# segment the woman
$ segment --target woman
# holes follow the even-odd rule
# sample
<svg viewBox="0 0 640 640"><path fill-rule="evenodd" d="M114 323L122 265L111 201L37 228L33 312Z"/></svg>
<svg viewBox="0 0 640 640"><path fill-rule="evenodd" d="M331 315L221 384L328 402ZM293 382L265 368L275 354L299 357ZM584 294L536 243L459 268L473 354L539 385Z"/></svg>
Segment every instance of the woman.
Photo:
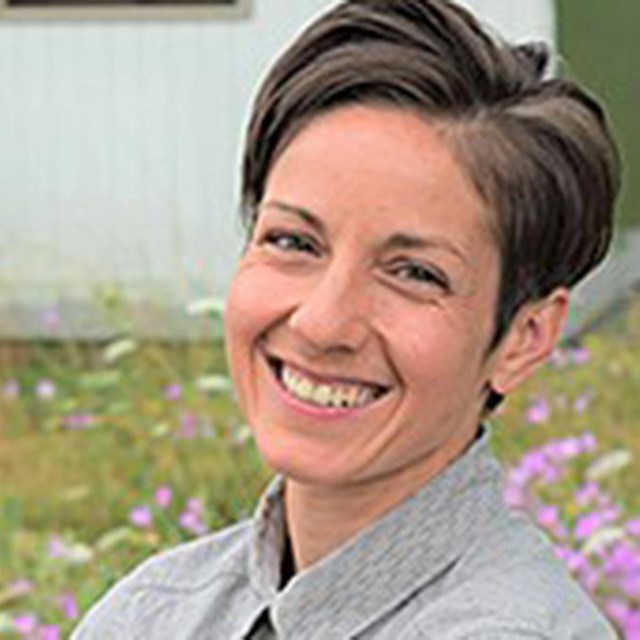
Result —
<svg viewBox="0 0 640 640"><path fill-rule="evenodd" d="M251 638L510 640L529 638L597 640L616 637L612 629L555 557L549 542L524 516L508 511L501 498L500 469L489 449L490 428L482 423L487 414L546 359L558 338L567 311L568 289L604 258L610 239L612 206L618 187L618 159L599 106L574 83L543 78L547 55L535 46L511 47L488 36L465 10L442 0L353 0L341 3L310 26L273 66L256 99L246 141L242 196L249 239L230 290L226 320L228 358L241 405L264 459L277 473L253 519L150 560L122 582L89 615L74 638L224 639Z"/></svg>

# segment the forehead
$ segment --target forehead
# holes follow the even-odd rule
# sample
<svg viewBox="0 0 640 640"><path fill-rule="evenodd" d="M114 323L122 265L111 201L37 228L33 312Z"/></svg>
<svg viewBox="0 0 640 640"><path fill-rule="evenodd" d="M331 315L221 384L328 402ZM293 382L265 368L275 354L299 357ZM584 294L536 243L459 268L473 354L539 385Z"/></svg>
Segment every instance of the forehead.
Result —
<svg viewBox="0 0 640 640"><path fill-rule="evenodd" d="M428 231L432 226L439 230L469 235L486 234L490 227L490 213L454 152L448 140L446 125L410 110L401 108L355 105L340 108L317 116L298 131L279 155L268 176L263 200L280 200L301 206L321 216L343 220L366 220L368 230L387 225L406 225Z"/></svg>

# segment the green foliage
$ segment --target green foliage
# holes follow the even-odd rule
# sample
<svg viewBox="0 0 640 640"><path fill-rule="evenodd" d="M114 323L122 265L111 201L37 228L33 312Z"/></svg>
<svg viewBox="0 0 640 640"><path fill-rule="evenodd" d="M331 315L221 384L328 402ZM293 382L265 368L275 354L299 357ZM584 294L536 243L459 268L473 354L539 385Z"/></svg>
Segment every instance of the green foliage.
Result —
<svg viewBox="0 0 640 640"><path fill-rule="evenodd" d="M630 179L640 170L640 121L636 115L640 94L640 85L637 81L637 57L639 51L637 33L637 27L640 23L640 4L635 0L617 0L613 3L600 0L558 0L556 4L558 16L558 45L561 63L560 70L565 74L587 84L604 102L622 152L625 167L622 198L620 204L622 223L628 226L637 226L640 222L640 186L636 180Z"/></svg>

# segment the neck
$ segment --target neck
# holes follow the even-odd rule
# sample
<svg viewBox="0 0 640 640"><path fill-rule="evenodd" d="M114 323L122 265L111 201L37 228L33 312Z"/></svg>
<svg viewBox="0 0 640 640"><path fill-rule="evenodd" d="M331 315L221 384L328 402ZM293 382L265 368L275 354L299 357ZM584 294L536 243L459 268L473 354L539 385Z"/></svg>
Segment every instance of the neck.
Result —
<svg viewBox="0 0 640 640"><path fill-rule="evenodd" d="M296 571L307 568L347 543L370 525L410 497L442 471L456 458L463 454L471 443L468 439L452 450L432 452L428 460L423 460L402 470L370 480L347 485L332 485L302 482L290 477L286 479L284 496L286 521Z"/></svg>
<svg viewBox="0 0 640 640"><path fill-rule="evenodd" d="M300 483L288 477L286 482L285 497L286 519L296 571L312 565L343 545L381 515L380 497L367 491L365 487L349 491Z"/></svg>

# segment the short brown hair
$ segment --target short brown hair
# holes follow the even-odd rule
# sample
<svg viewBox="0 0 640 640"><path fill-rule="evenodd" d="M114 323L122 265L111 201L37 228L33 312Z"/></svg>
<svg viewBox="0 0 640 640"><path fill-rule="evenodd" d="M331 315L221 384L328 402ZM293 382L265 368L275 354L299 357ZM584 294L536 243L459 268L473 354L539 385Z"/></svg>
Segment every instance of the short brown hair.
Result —
<svg viewBox="0 0 640 640"><path fill-rule="evenodd" d="M414 109L442 123L454 149L481 196L496 214L492 223L501 257L501 281L492 348L500 341L518 309L526 302L543 298L559 286L573 286L606 256L613 230L612 209L619 187L619 158L600 105L573 81L544 77L548 62L547 48L539 44L512 46L486 32L469 12L447 0L346 0L314 21L276 61L259 90L249 124L243 161L242 202L244 221L251 228L272 164L301 127L322 112L350 103L381 104Z"/></svg>

